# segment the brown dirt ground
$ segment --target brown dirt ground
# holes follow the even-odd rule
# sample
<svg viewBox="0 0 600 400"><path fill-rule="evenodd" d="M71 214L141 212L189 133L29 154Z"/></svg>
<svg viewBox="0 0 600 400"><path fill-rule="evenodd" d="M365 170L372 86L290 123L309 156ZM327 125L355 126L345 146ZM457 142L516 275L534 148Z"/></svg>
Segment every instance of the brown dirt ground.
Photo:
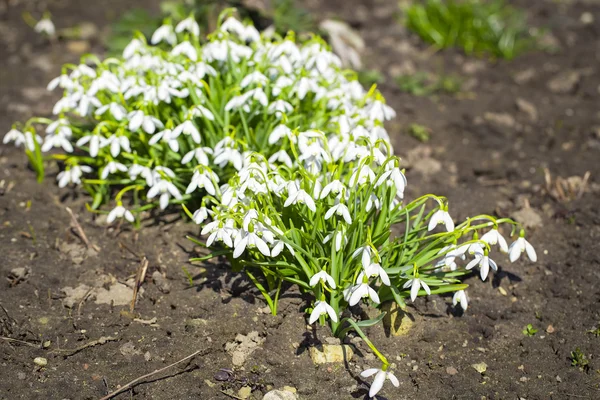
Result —
<svg viewBox="0 0 600 400"><path fill-rule="evenodd" d="M415 323L408 336L387 337L381 325L370 329L370 336L392 360L401 388L385 387L381 394L390 399L600 399L600 338L586 332L600 323L600 220L598 197L600 142L599 86L600 82L600 5L598 1L513 1L526 9L532 25L548 27L560 49L557 53L531 52L510 63L468 58L458 51L432 52L398 23L396 1L312 1L305 5L319 17L336 16L350 22L367 41L366 65L387 75L381 90L400 116L389 127L398 153L408 160L409 197L430 191L449 196L456 220L475 213L513 214L529 204L539 226L529 229L529 238L538 250L539 262L500 263L501 271L483 284L475 275L467 279L471 301L467 313L455 314L449 297L434 296L409 305L408 312ZM357 355L346 365L314 366L305 347L331 335L325 327L307 331L303 308L308 302L294 290L287 291L277 317L263 313L265 304L242 275L230 273L223 264L192 265L186 260L196 251L184 235L198 232L176 214L157 216L136 233L127 227L108 228L84 208L87 198L77 191L57 190L52 173L38 185L24 155L7 146L0 149L0 399L98 399L126 382L201 349L201 356L157 376L116 398L155 399L225 399L247 384L259 400L269 387L295 386L301 399L366 398L367 386L357 373L374 362L363 344L357 343ZM60 28L86 20L101 28L126 8L157 3L111 1L12 1L0 16L0 132L7 132L13 121L49 113L55 96L44 93L44 85L60 72L60 64L78 59L63 41L50 46L30 31L19 16L24 9L40 12L47 4ZM133 315L126 306L97 305L92 299L65 308L62 288L94 283L108 276L122 283L137 273L138 257L119 247L120 242L149 259L148 279ZM463 75L469 91L456 96L416 97L398 91L391 76L409 68ZM557 199L546 191L544 168L563 178L591 173L585 194L573 200ZM244 364L219 382L220 368L233 369L232 358L224 346L238 335L257 331L265 340ZM88 252L71 232L66 205L75 211L89 240L100 248L100 253ZM426 147L407 135L407 125L414 122L427 126L433 134ZM558 93L549 88L549 82L562 74L576 74L575 84ZM589 371L572 366L569 355L577 347L589 358ZM149 278L155 270L165 274L171 287L167 295ZM24 282L8 282L11 269L27 266L31 272ZM117 339L70 354L72 350L103 336ZM516 107L519 98L533 104L537 118ZM521 332L529 322L540 331L531 338ZM38 369L33 362L34 357L47 357L48 366ZM589 11L596 21L585 26L579 17ZM487 371L480 375L471 364L485 362ZM92 50L102 52L99 40L91 39ZM182 265L195 277L190 286Z"/></svg>

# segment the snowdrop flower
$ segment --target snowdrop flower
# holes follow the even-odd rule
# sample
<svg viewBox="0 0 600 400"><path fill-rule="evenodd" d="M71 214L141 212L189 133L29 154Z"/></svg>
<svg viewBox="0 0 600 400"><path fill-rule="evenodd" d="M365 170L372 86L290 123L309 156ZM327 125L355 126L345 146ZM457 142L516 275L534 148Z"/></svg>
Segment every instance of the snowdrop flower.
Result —
<svg viewBox="0 0 600 400"><path fill-rule="evenodd" d="M282 150L279 151L275 153L270 157L269 156L268 162L274 164L275 162L279 162L285 164L287 167L292 168L293 164L292 160L286 151L282 149Z"/></svg>
<svg viewBox="0 0 600 400"><path fill-rule="evenodd" d="M374 186L378 187L385 183L391 184L395 185L398 197L402 199L404 195L404 191L407 184L406 177L402 173L399 168L393 168L383 173Z"/></svg>
<svg viewBox="0 0 600 400"><path fill-rule="evenodd" d="M69 184L69 183L73 183L77 185L81 184L81 179L80 179L84 172L87 173L92 173L92 168L88 166L83 165L79 166L80 165L75 165L68 169L61 172L57 175L58 184L59 188L63 188Z"/></svg>
<svg viewBox="0 0 600 400"><path fill-rule="evenodd" d="M453 232L455 227L454 223L448 212L444 210L440 209L433 214L429 222L428 227L428 231L432 231L439 224L444 224L448 232Z"/></svg>
<svg viewBox="0 0 600 400"><path fill-rule="evenodd" d="M55 26L51 20L50 18L45 17L38 21L34 28L35 32L48 35L48 36L52 37L55 35L56 31Z"/></svg>
<svg viewBox="0 0 600 400"><path fill-rule="evenodd" d="M378 100L373 102L369 109L368 114L372 120L381 121L389 120L395 117L396 115L395 111L389 106Z"/></svg>
<svg viewBox="0 0 600 400"><path fill-rule="evenodd" d="M213 154L213 150L208 147L199 147L185 154L181 161L184 165L188 163L194 158L195 158L199 165L209 166L209 160L207 154Z"/></svg>
<svg viewBox="0 0 600 400"><path fill-rule="evenodd" d="M356 281L362 281L365 276L368 278L375 278L379 277L385 286L390 286L391 284L390 280L385 270L381 266L380 264L376 263L372 263L363 270L358 276Z"/></svg>
<svg viewBox="0 0 600 400"><path fill-rule="evenodd" d="M194 142L198 144L201 142L201 138L200 134L198 130L192 121L187 120L173 129L173 136L177 137L182 133L191 136Z"/></svg>
<svg viewBox="0 0 600 400"><path fill-rule="evenodd" d="M145 44L141 41L138 39L133 39L124 49L123 54L123 58L127 60L131 58L137 53L141 51L145 48Z"/></svg>
<svg viewBox="0 0 600 400"><path fill-rule="evenodd" d="M378 211L380 208L380 201L378 197L373 193L372 192L369 196L365 209L368 213L373 207L374 206Z"/></svg>
<svg viewBox="0 0 600 400"><path fill-rule="evenodd" d="M455 291L452 302L453 302L453 306L455 306L459 303L464 311L466 311L468 307L468 299L464 290L460 290L456 292Z"/></svg>
<svg viewBox="0 0 600 400"><path fill-rule="evenodd" d="M370 286L368 282L364 282L351 287L347 293L348 297L347 301L351 307L355 305L363 298L369 298L375 303L379 304L380 300L378 295L376 291L372 288Z"/></svg>
<svg viewBox="0 0 600 400"><path fill-rule="evenodd" d="M29 131L23 133L16 129L12 129L3 137L3 144L7 144L12 141L16 147L20 147L21 144L25 144L25 148L31 151L35 150L35 144L34 140L38 142L38 144L41 139L41 137L34 135Z"/></svg>
<svg viewBox="0 0 600 400"><path fill-rule="evenodd" d="M317 93L319 87L317 83L314 79L306 77L302 77L294 87L294 91L297 95L300 100L303 100L309 92Z"/></svg>
<svg viewBox="0 0 600 400"><path fill-rule="evenodd" d="M323 243L328 243L333 237L335 244L335 251L338 252L342 249L342 243L344 246L347 245L348 241L347 235L345 234L345 230L342 226L342 229L338 229L334 232L330 233L323 239Z"/></svg>
<svg viewBox="0 0 600 400"><path fill-rule="evenodd" d="M325 270L322 270L312 276L308 284L312 287L316 286L320 281L323 284L327 283L332 289L336 289L336 285L334 280L332 276L328 274Z"/></svg>
<svg viewBox="0 0 600 400"><path fill-rule="evenodd" d="M356 168L350 179L350 185L363 185L375 181L376 176L372 169L367 165L363 165L362 167Z"/></svg>
<svg viewBox="0 0 600 400"><path fill-rule="evenodd" d="M81 137L75 144L79 147L89 143L89 152L90 156L95 158L98 154L100 147L101 136L93 134Z"/></svg>
<svg viewBox="0 0 600 400"><path fill-rule="evenodd" d="M191 181L186 190L186 194L190 194L198 188L205 188L206 192L213 196L216 194L215 186L213 182L218 182L219 179L218 176L208 169L203 169L203 171L196 170L193 175Z"/></svg>
<svg viewBox="0 0 600 400"><path fill-rule="evenodd" d="M175 46L171 52L172 56L184 55L191 60L195 62L198 58L196 49L195 48L189 41L185 41L181 43L180 43L176 46Z"/></svg>
<svg viewBox="0 0 600 400"><path fill-rule="evenodd" d="M271 114L277 114L278 117L281 117L281 114L287 114L292 112L294 108L291 104L284 100L279 99L273 102L268 106L267 111Z"/></svg>
<svg viewBox="0 0 600 400"><path fill-rule="evenodd" d="M112 156L116 158L120 153L122 149L131 154L131 149L129 140L127 136L122 136L112 135L107 138L100 138L100 142L99 145L101 149L110 145L110 152Z"/></svg>
<svg viewBox="0 0 600 400"><path fill-rule="evenodd" d="M289 250L291 255L294 256L295 252L292 246L282 240L276 240L273 242L273 246L271 250L271 257L277 257L283 251L284 247L284 246Z"/></svg>
<svg viewBox="0 0 600 400"><path fill-rule="evenodd" d="M164 130L159 132L153 135L151 139L148 142L149 145L154 145L161 140L167 143L171 150L175 152L179 152L179 143L176 135L174 135L173 131L169 129Z"/></svg>
<svg viewBox="0 0 600 400"><path fill-rule="evenodd" d="M129 123L128 127L131 132L136 132L141 126L145 132L149 134L153 134L157 128L161 129L165 126L156 118L152 116L145 115L143 111L137 110L139 111L134 111L128 114Z"/></svg>
<svg viewBox="0 0 600 400"><path fill-rule="evenodd" d="M498 244L502 252L508 253L508 246L506 241L502 235L501 235L496 227L486 233L481 237L481 240L487 243L492 246Z"/></svg>
<svg viewBox="0 0 600 400"><path fill-rule="evenodd" d="M154 186L151 187L147 194L147 199L152 199L160 194L159 202L161 210L164 210L168 205L171 195L177 200L181 200L182 196L176 186L172 183L166 180L161 179L156 182Z"/></svg>
<svg viewBox="0 0 600 400"><path fill-rule="evenodd" d="M245 88L251 85L256 84L264 85L268 83L268 78L260 72L256 71L245 76L242 80L240 84L240 88Z"/></svg>
<svg viewBox="0 0 600 400"><path fill-rule="evenodd" d="M349 211L346 205L342 203L339 202L339 200L336 200L336 204L329 209L326 213L325 216L325 220L329 219L335 214L339 216L342 216L344 220L347 224L351 224L352 223L352 219L350 215Z"/></svg>
<svg viewBox="0 0 600 400"><path fill-rule="evenodd" d="M236 170L241 170L243 166L243 158L241 154L237 149L230 147L224 147L219 149L215 145L215 152L213 162L221 168L222 168L229 163L233 165Z"/></svg>
<svg viewBox="0 0 600 400"><path fill-rule="evenodd" d="M236 237L234 243L234 248L233 257L236 258L240 257L246 248L252 249L253 248L257 248L261 253L267 257L270 257L271 255L269 248L264 240L254 232L250 232L242 229Z"/></svg>
<svg viewBox="0 0 600 400"><path fill-rule="evenodd" d="M511 244L508 250L510 262L514 262L521 257L522 252L526 252L529 259L533 262L537 262L537 255L535 250L533 246L521 235L516 241Z"/></svg>
<svg viewBox="0 0 600 400"><path fill-rule="evenodd" d="M229 219L224 223L218 220L212 222L205 225L201 232L201 235L205 235L210 232L211 233L207 239L206 243L209 248L216 240L222 242L229 247L233 247L232 235L235 230L233 227L233 220Z"/></svg>
<svg viewBox="0 0 600 400"><path fill-rule="evenodd" d="M111 223L117 218L123 218L123 217L128 221L132 223L135 221L133 214L119 203L114 209L109 212L107 219L107 223Z"/></svg>
<svg viewBox="0 0 600 400"><path fill-rule="evenodd" d="M198 24L193 17L192 18L191 16L186 19L178 23L178 24L175 29L175 33L180 33L184 31L188 31L189 32L194 36L196 37L200 35L200 28Z"/></svg>
<svg viewBox="0 0 600 400"><path fill-rule="evenodd" d="M490 267L495 271L497 271L497 264L491 259L489 258L487 251L484 253L476 253L475 258L467 264L466 269L468 270L472 269L475 265L479 265L480 271L480 276L483 282L487 278L489 271Z"/></svg>
<svg viewBox="0 0 600 400"><path fill-rule="evenodd" d="M205 207L203 206L194 212L193 216L193 220L196 224L200 224L209 217L209 210Z"/></svg>
<svg viewBox="0 0 600 400"><path fill-rule="evenodd" d="M327 197L330 193L332 193L336 195L340 193L344 190L346 189L345 185L338 180L337 179L333 181L326 185L320 193L320 198L323 199Z"/></svg>
<svg viewBox="0 0 600 400"><path fill-rule="evenodd" d="M369 392L369 397L374 398L381 389L386 379L389 379L395 387L399 387L399 382L393 373L383 369L371 368L361 372L360 376L366 378L376 374L373 382L371 385Z"/></svg>
<svg viewBox="0 0 600 400"><path fill-rule="evenodd" d="M142 166L138 164L134 164L130 166L128 171L129 177L133 180L140 176L145 179L148 186L153 186L154 182L153 172L148 167Z"/></svg>
<svg viewBox="0 0 600 400"><path fill-rule="evenodd" d="M151 44L156 45L163 41L173 46L174 46L177 41L177 38L174 31L172 25L163 25L157 29L153 34L151 38Z"/></svg>
<svg viewBox="0 0 600 400"><path fill-rule="evenodd" d="M318 320L321 315L329 315L332 321L338 322L338 317L335 311L327 302L323 301L316 301L314 305L313 311L311 313L309 320L309 324L313 325L312 324Z"/></svg>
<svg viewBox="0 0 600 400"><path fill-rule="evenodd" d="M55 134L46 136L43 144L41 147L41 152L46 152L55 147L61 147L65 152L69 153L73 152L73 147L71 143L64 135L59 132Z"/></svg>
<svg viewBox="0 0 600 400"><path fill-rule="evenodd" d="M428 295L432 295L429 287L424 281L419 278L413 278L409 280L403 285L403 289L411 288L411 300L414 302L418 295L418 293L421 287L423 287L423 288Z"/></svg>
<svg viewBox="0 0 600 400"><path fill-rule="evenodd" d="M109 104L103 105L103 106L99 108L95 111L95 115L103 115L105 112L110 110L111 115L116 119L114 120L121 121L126 115L126 111L124 107L116 103L112 102Z"/></svg>
<svg viewBox="0 0 600 400"><path fill-rule="evenodd" d="M114 161L110 161L110 162L106 164L106 165L102 171L101 175L101 179L105 179L107 178L109 174L114 174L118 172L127 172L128 170L126 166L121 163Z"/></svg>
<svg viewBox="0 0 600 400"><path fill-rule="evenodd" d="M301 189L298 189L297 184L291 181L288 187L288 199L284 202L284 207L288 207L293 204L305 204L312 212L316 212L316 208L315 203L312 197L305 191Z"/></svg>
<svg viewBox="0 0 600 400"><path fill-rule="evenodd" d="M279 124L273 131L269 136L268 143L272 145L276 143L278 143L283 137L287 137L291 140L289 141L295 142L295 137L294 137L291 129L285 125L283 124Z"/></svg>
<svg viewBox="0 0 600 400"><path fill-rule="evenodd" d="M372 249L370 246L366 245L362 247L360 247L354 251L351 257L352 258L356 258L360 253L361 255L361 262L364 269L368 268L371 264L372 254Z"/></svg>
<svg viewBox="0 0 600 400"><path fill-rule="evenodd" d="M196 105L190 109L190 113L191 117L201 118L205 118L211 121L214 121L214 116L212 112L205 107L201 105Z"/></svg>

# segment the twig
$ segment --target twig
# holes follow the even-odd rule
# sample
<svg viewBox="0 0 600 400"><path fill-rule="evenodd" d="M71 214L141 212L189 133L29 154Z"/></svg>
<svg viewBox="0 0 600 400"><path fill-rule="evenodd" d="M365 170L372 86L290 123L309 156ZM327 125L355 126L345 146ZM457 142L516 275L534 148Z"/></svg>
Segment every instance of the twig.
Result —
<svg viewBox="0 0 600 400"><path fill-rule="evenodd" d="M90 294L94 289L93 287L87 291L78 304L77 310L77 314L80 315L81 315L81 309L83 305L84 302L86 301Z"/></svg>
<svg viewBox="0 0 600 400"><path fill-rule="evenodd" d="M154 375L162 372L170 368L187 360L192 358L202 352L204 350L199 350L167 366L144 375L137 378L122 386L118 389L114 391L106 396L98 400L107 400L111 399L117 395L131 388L139 382L144 380Z"/></svg>
<svg viewBox="0 0 600 400"><path fill-rule="evenodd" d="M143 257L139 255L139 254L123 243L121 242L119 242L119 247L120 247L128 251L137 258L141 260Z"/></svg>
<svg viewBox="0 0 600 400"><path fill-rule="evenodd" d="M591 174L590 171L586 171L582 180L582 181L579 192L578 193L576 196L577 199L581 198L585 192L588 182L589 179Z"/></svg>
<svg viewBox="0 0 600 400"><path fill-rule="evenodd" d="M1 336L0 335L0 339L10 342L13 342L26 345L32 347L39 348L39 345L38 345L24 341L7 337Z"/></svg>
<svg viewBox="0 0 600 400"><path fill-rule="evenodd" d="M71 218L72 225L73 225L81 239L84 243L88 249L91 248L97 252L101 251L99 247L91 243L90 242L87 237L81 226L77 220L72 210L68 207L66 207L66 211L70 214Z"/></svg>
<svg viewBox="0 0 600 400"><path fill-rule="evenodd" d="M67 357L75 354L87 348L92 347L98 345L102 345L108 342L113 341L117 341L120 339L116 337L107 336L109 337L103 336L96 340L87 343L74 349L55 350L50 353L60 353Z"/></svg>
<svg viewBox="0 0 600 400"><path fill-rule="evenodd" d="M130 311L132 312L134 311L137 298L139 289L144 281L148 267L149 262L146 257L143 257L139 266L133 290L133 297L130 306Z"/></svg>

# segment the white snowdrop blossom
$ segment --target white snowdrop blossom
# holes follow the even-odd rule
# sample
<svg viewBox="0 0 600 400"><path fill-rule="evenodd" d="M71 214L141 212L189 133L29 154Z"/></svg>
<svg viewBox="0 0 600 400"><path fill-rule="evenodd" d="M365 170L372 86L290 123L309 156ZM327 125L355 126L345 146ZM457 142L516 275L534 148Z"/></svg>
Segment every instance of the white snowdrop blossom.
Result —
<svg viewBox="0 0 600 400"><path fill-rule="evenodd" d="M480 276L483 282L487 277L489 273L490 266L494 271L498 271L497 265L494 260L490 259L487 254L480 253L476 253L474 259L469 262L465 268L469 270L478 265L480 270Z"/></svg>
<svg viewBox="0 0 600 400"><path fill-rule="evenodd" d="M56 29L54 24L50 18L45 17L38 21L34 28L35 32L43 34L45 34L48 36L52 37L56 34Z"/></svg>
<svg viewBox="0 0 600 400"><path fill-rule="evenodd" d="M77 185L81 185L81 178L84 173L91 173L93 169L89 166L83 165L75 165L70 168L60 172L57 176L58 186L62 188L66 187L70 182Z"/></svg>
<svg viewBox="0 0 600 400"><path fill-rule="evenodd" d="M400 384L398 380L392 372L386 370L374 368L370 368L360 373L360 375L365 378L375 375L374 381L371 385L369 392L369 397L374 398L384 385L386 379L389 379L395 387L399 387Z"/></svg>
<svg viewBox="0 0 600 400"><path fill-rule="evenodd" d="M159 200L161 210L165 210L168 205L171 196L177 200L181 200L182 196L176 186L172 183L166 180L159 180L150 189L147 194L148 199L152 199L158 195L160 195Z"/></svg>
<svg viewBox="0 0 600 400"><path fill-rule="evenodd" d="M313 325L312 324L318 320L321 315L328 315L333 322L338 322L338 317L335 311L327 302L323 301L316 301L314 305L313 311L311 313L309 320L309 324Z"/></svg>
<svg viewBox="0 0 600 400"><path fill-rule="evenodd" d="M190 33L194 36L196 37L200 35L200 29L199 25L195 20L193 17L188 17L188 18L178 23L175 29L175 33L180 33L186 31Z"/></svg>
<svg viewBox="0 0 600 400"><path fill-rule="evenodd" d="M327 283L332 289L336 289L336 285L334 279L324 270L322 270L312 276L309 282L309 285L313 287L317 285L320 282L324 284Z"/></svg>
<svg viewBox="0 0 600 400"><path fill-rule="evenodd" d="M506 241L500 233L497 228L493 228L482 236L481 240L487 243L492 246L498 244L502 252L508 253L508 246Z"/></svg>
<svg viewBox="0 0 600 400"><path fill-rule="evenodd" d="M412 278L406 282L403 286L404 289L411 288L410 293L411 300L414 302L418 295L421 286L425 292L429 295L431 295L431 291L429 286L422 279L418 278Z"/></svg>
<svg viewBox="0 0 600 400"><path fill-rule="evenodd" d="M535 250L533 246L521 235L516 241L511 244L508 250L510 262L514 262L519 259L519 258L523 252L526 252L529 259L533 262L537 262L537 255Z"/></svg>
<svg viewBox="0 0 600 400"><path fill-rule="evenodd" d="M376 263L372 263L365 268L357 277L357 281L362 281L365 276L368 278L375 278L379 277L385 286L390 286L391 284L389 277L384 268L382 268L380 264Z"/></svg>
<svg viewBox="0 0 600 400"><path fill-rule="evenodd" d="M376 291L370 286L368 282L364 282L356 285L348 289L347 296L349 305L352 306L356 305L361 299L366 298L370 298L373 302L378 304L380 303L380 299Z"/></svg>
<svg viewBox="0 0 600 400"><path fill-rule="evenodd" d="M453 306L456 306L459 302L461 306L461 308L465 311L466 311L468 307L468 299L465 291L463 290L458 290L454 295L452 300Z"/></svg>
<svg viewBox="0 0 600 400"><path fill-rule="evenodd" d="M120 204L119 204L108 214L107 221L109 224L113 222L118 218L124 218L128 221L132 223L136 220L135 219L132 213Z"/></svg>
<svg viewBox="0 0 600 400"><path fill-rule="evenodd" d="M437 210L432 216L429 221L428 227L428 231L432 231L436 226L440 224L444 225L448 232L453 232L455 227L454 223L448 212L444 210Z"/></svg>

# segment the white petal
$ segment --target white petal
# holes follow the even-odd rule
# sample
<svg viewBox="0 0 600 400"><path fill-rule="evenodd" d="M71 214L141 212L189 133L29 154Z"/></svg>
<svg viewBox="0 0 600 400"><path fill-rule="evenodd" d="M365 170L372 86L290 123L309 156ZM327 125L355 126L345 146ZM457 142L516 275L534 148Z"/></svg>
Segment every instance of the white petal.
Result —
<svg viewBox="0 0 600 400"><path fill-rule="evenodd" d="M536 262L537 260L537 256L536 252L534 248L529 242L525 241L525 249L529 258L532 262Z"/></svg>
<svg viewBox="0 0 600 400"><path fill-rule="evenodd" d="M360 376L361 375L363 377L369 377L375 374L380 371L379 369L375 368L371 368L361 372Z"/></svg>
<svg viewBox="0 0 600 400"><path fill-rule="evenodd" d="M375 377L374 381L371 385L369 392L369 396L374 398L376 394L380 391L383 386L385 380L386 374L384 371L379 371Z"/></svg>
<svg viewBox="0 0 600 400"><path fill-rule="evenodd" d="M414 302L418 294L420 287L421 282L420 281L419 279L413 279L411 289L411 300Z"/></svg>

